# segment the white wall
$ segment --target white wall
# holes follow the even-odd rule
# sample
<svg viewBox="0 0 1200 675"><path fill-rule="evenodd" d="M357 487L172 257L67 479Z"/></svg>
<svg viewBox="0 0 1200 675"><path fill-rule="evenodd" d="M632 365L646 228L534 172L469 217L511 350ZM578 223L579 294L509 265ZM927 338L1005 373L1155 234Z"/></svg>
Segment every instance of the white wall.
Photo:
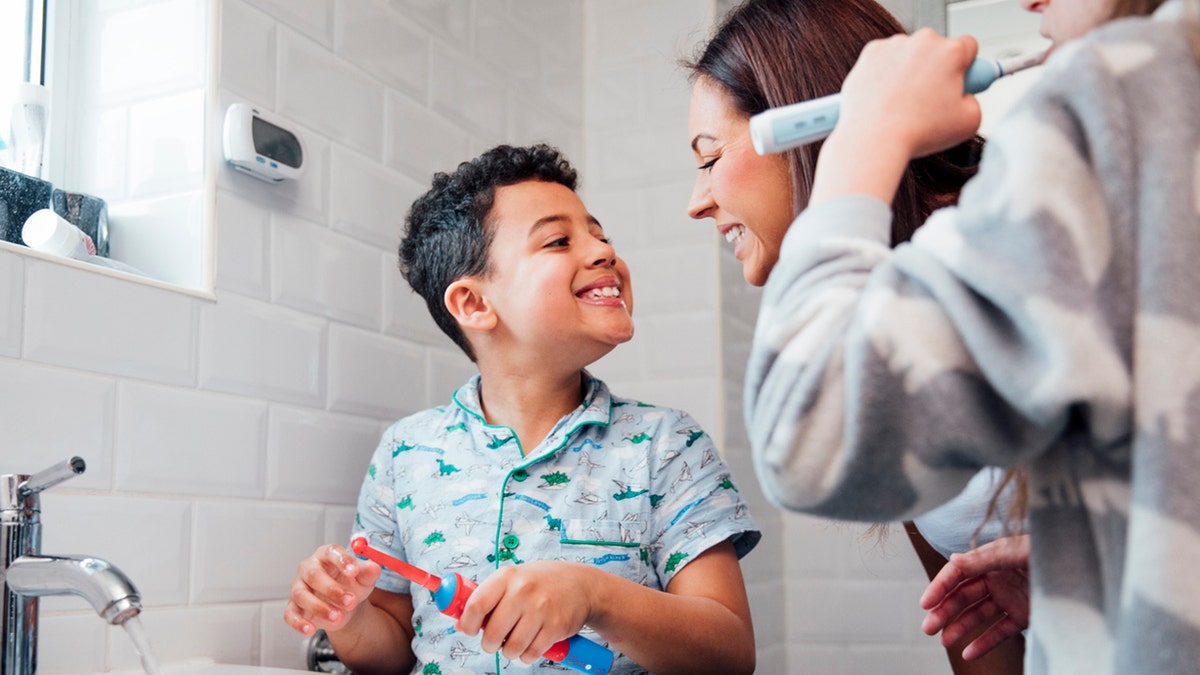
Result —
<svg viewBox="0 0 1200 675"><path fill-rule="evenodd" d="M282 623L282 609L297 562L323 541L346 541L365 464L387 422L445 400L473 369L437 330L396 271L395 250L406 205L441 171L499 142L554 141L582 166L582 3L545 0L501 2L462 0L220 0L218 107L246 100L295 121L307 140L312 165L299 185L270 186L221 166L217 182L215 301L139 284L0 249L0 473L31 473L77 453L89 463L86 474L43 494L44 552L105 556L131 576L144 595L143 620L161 662L208 656L224 662L302 667L301 637ZM39 673L78 673L137 667L130 641L121 631L106 628L80 598L44 599ZM197 28L185 23L158 27L165 34Z"/></svg>
<svg viewBox="0 0 1200 675"><path fill-rule="evenodd" d="M921 572L902 534L878 548L857 526L832 525L775 511L757 491L741 420L741 381L758 298L710 224L688 220L684 210L695 172L686 136L688 86L674 62L708 34L713 0L220 0L218 107L246 100L294 121L306 137L313 165L298 185L270 186L222 167L217 179L215 301L103 276L0 249L0 472L29 473L77 453L90 463L86 474L43 495L46 553L87 553L106 557L130 574L146 597L145 623L163 662L206 655L226 662L302 667L301 640L279 618L296 563L322 541L345 541L363 468L382 428L396 417L440 402L470 374L469 363L441 336L396 271L394 251L406 207L431 175L498 142L552 141L581 168L582 193L634 271L636 337L593 369L620 393L690 410L719 441L767 537L743 563L755 614L760 673L948 673L941 649L918 633ZM41 673L77 673L136 666L129 640L101 623L76 597L44 601Z"/></svg>

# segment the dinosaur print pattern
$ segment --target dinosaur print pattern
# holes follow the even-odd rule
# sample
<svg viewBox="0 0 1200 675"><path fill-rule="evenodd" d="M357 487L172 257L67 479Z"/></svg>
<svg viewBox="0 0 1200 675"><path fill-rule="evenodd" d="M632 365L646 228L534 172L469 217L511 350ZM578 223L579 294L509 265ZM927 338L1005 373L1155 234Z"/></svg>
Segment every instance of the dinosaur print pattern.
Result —
<svg viewBox="0 0 1200 675"><path fill-rule="evenodd" d="M478 375L454 393L452 405L425 411L396 422L384 433L360 492L354 532L390 554L439 576L453 571L479 583L497 568L537 560L560 560L585 563L660 591L692 559L714 545L731 539L740 557L752 549L761 536L711 440L685 412L612 396L603 382L586 375L589 384L582 405L562 419L539 445L522 450L510 429L484 424L479 401ZM495 672L497 658L480 650L477 639L453 633L453 620L438 613L429 592L415 592L409 582L385 569L377 588L412 595L414 622L421 632L412 641L418 664L412 672ZM501 672L560 672L561 667L544 660L528 669L500 658ZM644 672L628 658L618 654L612 673ZM588 638L604 642L585 629Z"/></svg>

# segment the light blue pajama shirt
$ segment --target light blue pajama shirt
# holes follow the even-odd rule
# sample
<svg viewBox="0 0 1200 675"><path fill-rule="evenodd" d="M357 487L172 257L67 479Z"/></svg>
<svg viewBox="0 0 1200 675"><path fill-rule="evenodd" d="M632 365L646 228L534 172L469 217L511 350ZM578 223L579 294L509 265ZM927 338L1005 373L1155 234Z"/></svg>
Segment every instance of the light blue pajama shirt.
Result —
<svg viewBox="0 0 1200 675"><path fill-rule="evenodd" d="M612 396L603 382L584 373L589 383L582 405L563 418L536 448L522 449L511 428L486 424L479 401L479 375L454 393L452 403L401 419L385 431L361 488L354 536L366 536L372 546L439 576L455 572L480 584L498 567L536 560L560 560L586 563L660 591L688 562L716 544L732 539L739 558L752 550L761 536L710 437L685 412ZM530 667L482 652L478 637L456 634L452 619L439 613L430 594L386 569L376 588L413 595L416 665L412 673L493 673L501 663L505 672L560 671L562 667L545 660ZM612 673L643 672L632 660L618 654ZM604 645L599 637L585 629L584 635Z"/></svg>

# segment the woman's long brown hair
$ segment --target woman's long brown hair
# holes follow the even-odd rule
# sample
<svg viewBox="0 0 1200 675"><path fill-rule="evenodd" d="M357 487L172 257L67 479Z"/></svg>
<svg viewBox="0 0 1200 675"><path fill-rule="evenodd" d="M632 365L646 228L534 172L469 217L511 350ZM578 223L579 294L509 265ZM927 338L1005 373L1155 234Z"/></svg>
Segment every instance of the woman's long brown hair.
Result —
<svg viewBox="0 0 1200 675"><path fill-rule="evenodd" d="M837 93L864 46L870 41L905 32L894 17L873 0L748 0L730 12L695 60L685 63L694 78L704 77L721 86L742 113L748 117L770 108ZM954 203L964 183L975 174L983 140L977 136L952 149L911 162L893 201L892 244L907 241L933 210ZM793 184L793 207L796 215L806 206L811 190L820 143L786 151Z"/></svg>

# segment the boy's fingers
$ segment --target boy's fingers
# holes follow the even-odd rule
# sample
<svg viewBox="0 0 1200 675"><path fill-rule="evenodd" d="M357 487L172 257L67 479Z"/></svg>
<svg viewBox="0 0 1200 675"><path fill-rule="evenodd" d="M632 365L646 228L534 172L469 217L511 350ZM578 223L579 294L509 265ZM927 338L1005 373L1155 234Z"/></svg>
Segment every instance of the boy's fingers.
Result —
<svg viewBox="0 0 1200 675"><path fill-rule="evenodd" d="M478 586L472 593L465 606L461 615L456 623L455 629L472 636L483 628L486 621L490 627L495 621L491 615L503 596L507 578L511 573L512 567L499 570ZM490 651L495 652L499 647L498 640ZM507 628L511 628L511 623L504 627L507 634Z"/></svg>
<svg viewBox="0 0 1200 675"><path fill-rule="evenodd" d="M316 627L308 618L301 613L295 604L289 602L284 612L284 619L287 624L299 633L308 636L315 633Z"/></svg>
<svg viewBox="0 0 1200 675"><path fill-rule="evenodd" d="M537 617L526 615L508 632L504 639L502 650L504 657L510 660L524 659L531 646L541 629L540 621ZM535 652L532 656L535 661L539 654Z"/></svg>
<svg viewBox="0 0 1200 675"><path fill-rule="evenodd" d="M533 641L528 646L524 652L520 655L520 659L527 664L531 664L535 663L542 658L544 653L551 648L556 641L544 630L539 632Z"/></svg>
<svg viewBox="0 0 1200 675"><path fill-rule="evenodd" d="M361 585L359 586L373 587L380 578L382 571L382 567L375 563L370 561L358 561L355 575L352 582Z"/></svg>
<svg viewBox="0 0 1200 675"><path fill-rule="evenodd" d="M348 589L331 576L325 565L319 564L309 564L306 560L300 567L297 581L304 586L304 591L332 607L339 607L343 609L352 608L356 603L355 595ZM294 585L293 592L293 598L297 597L297 590Z"/></svg>
<svg viewBox="0 0 1200 675"><path fill-rule="evenodd" d="M348 577L353 577L358 573L357 558L348 553L340 547L335 545L328 545L323 552L322 559L335 570L337 575Z"/></svg>
<svg viewBox="0 0 1200 675"><path fill-rule="evenodd" d="M338 607L327 602L313 593L307 585L297 580L293 585L289 604L300 617L316 624L323 622L337 622L345 615Z"/></svg>

